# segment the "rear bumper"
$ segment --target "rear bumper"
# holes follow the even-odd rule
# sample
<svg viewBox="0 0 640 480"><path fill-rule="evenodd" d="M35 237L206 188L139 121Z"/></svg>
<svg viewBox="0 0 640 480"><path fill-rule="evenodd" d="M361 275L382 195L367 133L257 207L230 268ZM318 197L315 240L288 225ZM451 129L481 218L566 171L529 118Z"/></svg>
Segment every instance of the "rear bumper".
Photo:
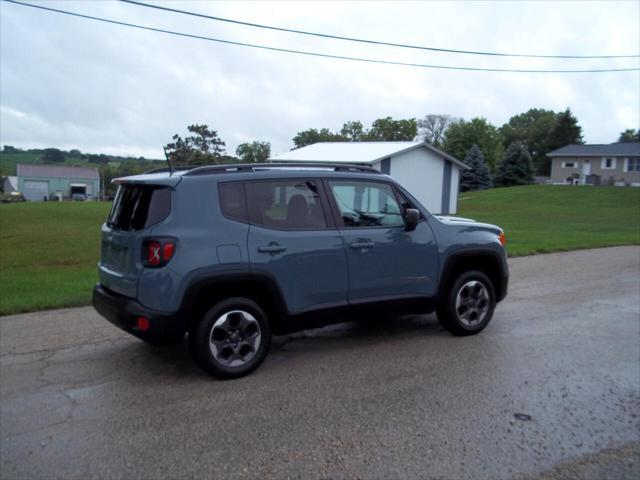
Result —
<svg viewBox="0 0 640 480"><path fill-rule="evenodd" d="M185 333L184 321L179 314L160 312L145 308L133 299L117 294L98 284L94 287L92 303L96 311L114 325L135 336L149 342L159 344L177 344L183 340ZM144 317L149 320L149 328L143 331L138 328L138 317Z"/></svg>

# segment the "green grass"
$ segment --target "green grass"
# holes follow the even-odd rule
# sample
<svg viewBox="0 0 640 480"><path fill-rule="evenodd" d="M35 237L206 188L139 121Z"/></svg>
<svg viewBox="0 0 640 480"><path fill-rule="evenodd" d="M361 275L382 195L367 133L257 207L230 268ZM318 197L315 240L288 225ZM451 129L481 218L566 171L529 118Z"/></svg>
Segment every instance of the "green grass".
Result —
<svg viewBox="0 0 640 480"><path fill-rule="evenodd" d="M89 202L83 203L63 202L0 204L0 315L29 311L88 304L91 296L91 289L97 278L97 263L99 256L100 226L106 217L109 207L107 203Z"/></svg>
<svg viewBox="0 0 640 480"><path fill-rule="evenodd" d="M465 192L460 195L458 215L499 225L504 229L507 239L507 249L510 256L620 245L640 244L640 188L624 187L584 187L531 185L521 187L499 188L477 192Z"/></svg>
<svg viewBox="0 0 640 480"><path fill-rule="evenodd" d="M106 217L109 207L106 203L48 202L43 203L0 204L0 314L4 314L89 304L92 287L97 279L100 227ZM501 225L506 231L509 254L513 256L535 253L619 245L640 244L640 188L539 186L528 186L464 193L459 204L459 215Z"/></svg>

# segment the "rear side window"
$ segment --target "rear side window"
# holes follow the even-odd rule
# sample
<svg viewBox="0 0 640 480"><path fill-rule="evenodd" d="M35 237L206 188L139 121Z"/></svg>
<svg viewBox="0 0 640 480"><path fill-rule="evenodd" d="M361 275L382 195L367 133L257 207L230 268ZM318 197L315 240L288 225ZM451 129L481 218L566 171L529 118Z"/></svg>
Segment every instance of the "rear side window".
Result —
<svg viewBox="0 0 640 480"><path fill-rule="evenodd" d="M112 229L130 231L143 229L158 223L166 218L171 210L171 192L169 188L161 186L126 184L119 187L114 200L111 211L107 220L107 225Z"/></svg>
<svg viewBox="0 0 640 480"><path fill-rule="evenodd" d="M219 190L221 209L225 216L231 219L244 222L248 222L248 217L244 186L242 183L224 183L219 185Z"/></svg>
<svg viewBox="0 0 640 480"><path fill-rule="evenodd" d="M247 184L252 223L273 228L298 230L303 229L322 229L327 228L325 213L321 201L317 182L312 180L293 180L289 181L274 181L254 182Z"/></svg>

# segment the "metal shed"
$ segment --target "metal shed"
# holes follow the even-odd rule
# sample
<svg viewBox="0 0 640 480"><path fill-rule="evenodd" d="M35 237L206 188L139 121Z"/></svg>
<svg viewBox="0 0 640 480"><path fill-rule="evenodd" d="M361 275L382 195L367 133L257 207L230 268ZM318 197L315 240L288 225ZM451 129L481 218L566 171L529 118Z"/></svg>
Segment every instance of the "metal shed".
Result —
<svg viewBox="0 0 640 480"><path fill-rule="evenodd" d="M61 200L70 198L73 193L85 194L88 200L98 200L100 191L100 180L97 168L65 166L17 164L17 188L28 201L41 201L55 198Z"/></svg>
<svg viewBox="0 0 640 480"><path fill-rule="evenodd" d="M334 142L318 143L270 157L269 162L333 162L370 165L393 177L423 204L431 213L447 214L456 213L460 173L461 169L469 169L464 163L425 142Z"/></svg>

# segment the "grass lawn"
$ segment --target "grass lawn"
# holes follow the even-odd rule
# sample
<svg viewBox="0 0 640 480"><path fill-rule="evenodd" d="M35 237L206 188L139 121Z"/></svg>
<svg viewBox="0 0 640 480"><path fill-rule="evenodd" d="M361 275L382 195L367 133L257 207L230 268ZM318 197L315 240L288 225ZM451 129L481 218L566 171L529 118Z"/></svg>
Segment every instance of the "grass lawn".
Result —
<svg viewBox="0 0 640 480"><path fill-rule="evenodd" d="M45 202L37 203L0 204L0 314L5 314L67 306L84 305L90 302L91 290L97 279L97 263L99 256L100 226L106 217L110 205L102 202Z"/></svg>
<svg viewBox="0 0 640 480"><path fill-rule="evenodd" d="M499 225L504 229L507 240L507 248L509 256L620 245L640 244L640 188L628 187L606 187L533 185L529 186L491 189L486 191L462 193L459 198L458 215Z"/></svg>
<svg viewBox="0 0 640 480"><path fill-rule="evenodd" d="M107 214L110 204L93 202L48 202L40 203L0 204L0 315L51 308L89 304L92 288L97 279L97 263L99 255L99 228ZM640 244L640 188L600 187L526 186L460 194L459 215L501 225L506 231L509 254L513 256L535 253L619 245Z"/></svg>

